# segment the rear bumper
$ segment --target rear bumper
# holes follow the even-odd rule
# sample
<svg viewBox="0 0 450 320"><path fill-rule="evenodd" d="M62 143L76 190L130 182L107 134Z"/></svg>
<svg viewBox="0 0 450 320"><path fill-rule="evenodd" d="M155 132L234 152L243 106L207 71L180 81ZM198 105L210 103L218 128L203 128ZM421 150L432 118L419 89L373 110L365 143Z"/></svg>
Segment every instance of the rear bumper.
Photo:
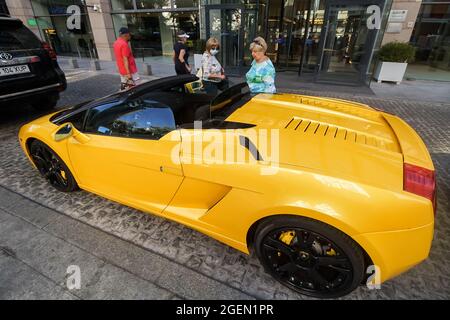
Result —
<svg viewBox="0 0 450 320"><path fill-rule="evenodd" d="M63 92L67 87L67 83L64 72L59 67L55 61L51 73L44 75L36 75L30 74L31 78L24 82L20 79L8 79L4 80L0 79L0 83L3 81L9 85L5 85L0 93L0 103L5 102L12 102L16 100L21 100L49 94ZM16 91L18 87L19 91Z"/></svg>
<svg viewBox="0 0 450 320"><path fill-rule="evenodd" d="M432 242L434 230L434 222L421 227L412 229L393 231L361 234L353 237L366 251L371 258L374 264L380 268L380 278L381 282L388 280L402 273L423 261L428 257Z"/></svg>
<svg viewBox="0 0 450 320"><path fill-rule="evenodd" d="M15 100L19 100L21 99L44 94L51 92L58 92L63 91L66 89L66 85L65 80L64 82L60 82L31 89L21 91L17 92L0 95L0 102L10 101Z"/></svg>

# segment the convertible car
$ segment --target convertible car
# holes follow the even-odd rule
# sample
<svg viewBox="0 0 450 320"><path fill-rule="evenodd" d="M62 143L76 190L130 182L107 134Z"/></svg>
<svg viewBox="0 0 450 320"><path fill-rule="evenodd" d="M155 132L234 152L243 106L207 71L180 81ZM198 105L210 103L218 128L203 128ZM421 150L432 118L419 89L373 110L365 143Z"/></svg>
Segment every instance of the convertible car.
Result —
<svg viewBox="0 0 450 320"><path fill-rule="evenodd" d="M247 254L256 254L266 271L286 286L302 294L323 298L338 297L349 293L360 285L381 283L398 275L427 258L433 237L435 204L435 177L433 163L423 142L416 132L397 116L377 110L363 104L342 100L290 94L251 94L245 84L238 84L214 97L192 88L197 79L193 74L155 80L103 98L86 102L40 118L23 126L19 133L20 144L30 161L57 190L68 192L80 188L128 206L176 221L208 235Z"/></svg>

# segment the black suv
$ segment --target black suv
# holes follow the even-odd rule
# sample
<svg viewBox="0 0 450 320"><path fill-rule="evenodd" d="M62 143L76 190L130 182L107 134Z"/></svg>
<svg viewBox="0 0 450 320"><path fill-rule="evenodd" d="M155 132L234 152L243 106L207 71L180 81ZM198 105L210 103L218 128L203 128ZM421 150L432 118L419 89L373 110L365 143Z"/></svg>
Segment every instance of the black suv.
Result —
<svg viewBox="0 0 450 320"><path fill-rule="evenodd" d="M63 72L57 64L55 51L46 43L42 42L28 29L23 25L22 21L5 15L0 14L0 105L6 105L16 102L27 102L37 109L50 109L55 106L59 98L59 92L66 90L66 80Z"/></svg>

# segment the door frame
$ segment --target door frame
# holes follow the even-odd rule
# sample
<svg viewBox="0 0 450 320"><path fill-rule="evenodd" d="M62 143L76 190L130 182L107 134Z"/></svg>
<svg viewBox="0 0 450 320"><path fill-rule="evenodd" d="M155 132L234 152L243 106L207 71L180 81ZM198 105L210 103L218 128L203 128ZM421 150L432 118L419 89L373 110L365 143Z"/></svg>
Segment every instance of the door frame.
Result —
<svg viewBox="0 0 450 320"><path fill-rule="evenodd" d="M370 85L370 79L368 79L369 71L374 49L376 45L382 27L383 17L387 0L327 0L324 15L324 24L322 28L320 36L319 49L320 56L314 75L314 81L316 82L321 80L321 71L324 59L325 45L327 41L328 30L330 25L329 21L330 17L330 7L338 5L345 5L349 6L354 5L360 5L366 7L370 5L378 5L380 8L381 27L378 29L369 30L367 36L365 43L370 45L366 48L366 52L360 62L360 66L364 66L359 71L356 79L359 84Z"/></svg>

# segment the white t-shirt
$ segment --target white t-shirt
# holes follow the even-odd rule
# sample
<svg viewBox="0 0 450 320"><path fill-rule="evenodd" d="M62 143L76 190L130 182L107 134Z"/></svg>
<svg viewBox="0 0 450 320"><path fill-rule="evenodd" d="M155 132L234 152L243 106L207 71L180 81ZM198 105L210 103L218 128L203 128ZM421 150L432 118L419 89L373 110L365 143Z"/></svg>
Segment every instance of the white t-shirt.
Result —
<svg viewBox="0 0 450 320"><path fill-rule="evenodd" d="M204 52L202 58L201 62L202 68L203 78L204 80L208 80L209 76L212 75L221 75L222 71L222 67L216 57L207 52ZM214 79L209 79L212 80L216 80Z"/></svg>

